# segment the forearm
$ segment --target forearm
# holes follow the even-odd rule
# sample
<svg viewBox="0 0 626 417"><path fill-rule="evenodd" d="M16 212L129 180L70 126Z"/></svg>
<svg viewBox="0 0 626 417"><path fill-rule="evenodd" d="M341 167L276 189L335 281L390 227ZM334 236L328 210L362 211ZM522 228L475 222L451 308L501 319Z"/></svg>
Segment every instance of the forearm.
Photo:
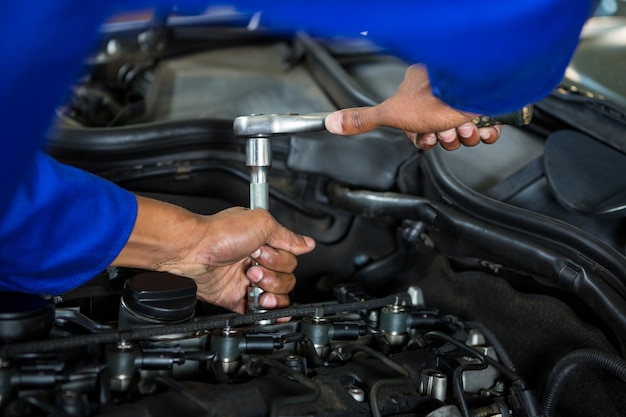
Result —
<svg viewBox="0 0 626 417"><path fill-rule="evenodd" d="M168 266L178 261L183 253L188 253L192 248L192 243L200 241L198 234L198 225L200 216L185 209L168 203L147 198L140 196L136 196L137 202L137 217L129 239L124 247L112 263L112 266L119 266L139 268L153 270L167 270Z"/></svg>
<svg viewBox="0 0 626 417"><path fill-rule="evenodd" d="M239 312L245 311L245 292L251 280L266 291L264 300L268 308L288 305L287 293L292 289L295 282L293 271L297 265L296 256L314 249L314 242L310 239L293 233L283 227L264 209L249 210L239 207L230 208L209 216L196 214L174 205L137 196L138 210L134 227L126 244L111 265L163 271L193 279L198 286L198 297L208 302ZM253 256L258 265L250 270Z"/></svg>

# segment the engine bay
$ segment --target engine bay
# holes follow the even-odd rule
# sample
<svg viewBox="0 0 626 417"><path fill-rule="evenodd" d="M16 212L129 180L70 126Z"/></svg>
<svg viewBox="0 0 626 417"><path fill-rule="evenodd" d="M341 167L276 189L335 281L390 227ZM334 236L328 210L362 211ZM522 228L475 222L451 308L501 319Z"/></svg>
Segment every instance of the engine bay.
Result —
<svg viewBox="0 0 626 417"><path fill-rule="evenodd" d="M621 416L625 415L626 265L623 217L573 210L560 200L551 175L556 164L547 151L564 133L585 146L609 143L607 153L619 152L619 142L606 133L623 126L626 112L562 88L536 106L535 120L529 127L505 129L499 143L474 153L418 152L400 132L383 129L350 138L337 138L325 131L272 137L269 201L270 212L283 226L316 239L316 251L299 257L291 307L258 314L237 315L197 300L194 282L169 274L110 267L85 285L56 297L3 293L0 305L0 413L7 416L172 416L431 416ZM138 30L131 26L103 34L102 44L59 112L48 153L61 161L97 174L137 194L173 203L202 214L213 214L229 206L248 206L249 169L245 162L245 140L233 134L233 118L256 113L309 113L374 104L393 93L407 64L367 44L342 41L325 43L302 34L250 32L229 21L206 26L186 25ZM583 121L575 114L583 105L587 112Z"/></svg>
<svg viewBox="0 0 626 417"><path fill-rule="evenodd" d="M417 287L382 298L371 298L358 287L346 285L335 288L337 301L300 305L263 314L196 316L195 284L191 280L163 273L141 272L126 279L119 302L118 323L95 322L81 313L83 300L67 300L61 303L25 295L5 294L4 306L22 305L19 315L5 313L0 328L3 340L15 342L4 346L3 357L11 359L2 368L2 399L18 396L4 407L5 415L112 415L119 416L136 414L156 416L173 414L235 416L282 415L338 415L463 415L450 399L454 397L463 408L484 415L538 415L538 401L516 371L506 351L490 330L478 322L467 322L425 306L421 290ZM102 311L106 301L94 299L92 308Z"/></svg>

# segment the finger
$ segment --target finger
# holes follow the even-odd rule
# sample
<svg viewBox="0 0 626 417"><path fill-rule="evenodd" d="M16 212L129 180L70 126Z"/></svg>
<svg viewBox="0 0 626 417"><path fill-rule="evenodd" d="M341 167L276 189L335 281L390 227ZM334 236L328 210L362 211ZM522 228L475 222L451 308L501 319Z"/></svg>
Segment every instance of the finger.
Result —
<svg viewBox="0 0 626 417"><path fill-rule="evenodd" d="M249 280L265 291L276 294L286 294L293 290L296 282L295 275L291 273L284 273L271 270L259 265L256 265L249 268L246 274Z"/></svg>
<svg viewBox="0 0 626 417"><path fill-rule="evenodd" d="M423 150L427 150L433 148L437 144L438 140L435 134L433 133L420 134L409 132L404 132L409 139L414 145L416 147Z"/></svg>
<svg viewBox="0 0 626 417"><path fill-rule="evenodd" d="M489 144L493 144L500 138L502 126L500 125L490 127L486 127L478 129L480 137L483 143Z"/></svg>
<svg viewBox="0 0 626 417"><path fill-rule="evenodd" d="M373 107L364 107L345 109L337 111L326 117L325 122L326 129L332 133L342 135L353 135L367 132L380 127L379 118L379 110L377 105Z"/></svg>
<svg viewBox="0 0 626 417"><path fill-rule="evenodd" d="M259 264L269 269L277 271L290 273L293 272L297 265L297 259L295 255L289 252L283 250L270 247L271 246L264 245L252 254L251 257Z"/></svg>
<svg viewBox="0 0 626 417"><path fill-rule="evenodd" d="M481 139L478 129L473 123L469 122L461 125L456 128L457 134L460 142L465 146L471 147L476 145L480 143Z"/></svg>
<svg viewBox="0 0 626 417"><path fill-rule="evenodd" d="M453 151L458 149L459 147L460 149L461 143L458 141L454 141L456 142L450 143L439 142L439 143L445 150L449 151Z"/></svg>
<svg viewBox="0 0 626 417"><path fill-rule="evenodd" d="M436 135L442 147L447 150L454 150L460 148L460 142L458 138L457 133L455 128L451 129L436 133Z"/></svg>
<svg viewBox="0 0 626 417"><path fill-rule="evenodd" d="M281 233L273 234L268 237L267 242L268 245L277 249L281 249L297 256L310 252L315 248L315 241L310 237L296 234L288 230L281 227Z"/></svg>
<svg viewBox="0 0 626 417"><path fill-rule="evenodd" d="M266 309L271 309L288 307L290 304L290 300L288 295L282 294L277 294L266 292L261 295L259 300L260 306Z"/></svg>
<svg viewBox="0 0 626 417"><path fill-rule="evenodd" d="M265 309L284 308L290 306L290 301L288 295L283 295L268 293L267 292L262 294L259 300L260 306ZM291 317L282 317L275 320L279 323L289 322L291 319Z"/></svg>
<svg viewBox="0 0 626 417"><path fill-rule="evenodd" d="M310 237L297 234L279 224L267 210L259 208L248 211L253 221L252 223L258 232L264 236L262 243L264 243L275 248L284 250L290 252L295 255L300 255L309 252L315 248L315 241Z"/></svg>

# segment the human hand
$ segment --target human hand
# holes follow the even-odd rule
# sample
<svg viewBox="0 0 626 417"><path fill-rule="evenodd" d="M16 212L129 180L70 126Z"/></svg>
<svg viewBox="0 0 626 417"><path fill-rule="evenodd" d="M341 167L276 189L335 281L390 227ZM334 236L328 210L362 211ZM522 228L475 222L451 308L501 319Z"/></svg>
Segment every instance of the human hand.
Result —
<svg viewBox="0 0 626 417"><path fill-rule="evenodd" d="M435 133L429 133L421 134L406 132L407 136L413 143L417 147L424 150L431 149L439 143L445 150L456 150L462 145L469 147L475 146L481 143L490 144L494 143L500 138L502 125L495 125L491 127L483 127L479 128L471 122L466 122L458 127Z"/></svg>
<svg viewBox="0 0 626 417"><path fill-rule="evenodd" d="M260 297L260 305L266 309L289 306L288 294L297 282L293 273L297 265L296 256L311 251L315 245L312 238L294 234L280 225L266 210L259 209L251 210L238 207L225 210L212 216L203 217L202 222L209 231L208 242L199 241L197 247L190 252L189 265L183 260L181 273L194 279L198 286L198 295L200 299L219 305L240 313L245 313L247 288L252 282L265 291Z"/></svg>
<svg viewBox="0 0 626 417"><path fill-rule="evenodd" d="M296 256L312 251L316 243L309 237L298 235L281 226L267 211L260 209L231 208L210 216L204 216L193 213L176 206L138 196L138 214L134 229L125 247L112 264L118 266L137 267L167 272L193 279L198 287L198 297L203 300L239 313L245 313L247 288L252 281L264 291L259 302L263 308L270 309L289 305L288 293L293 289L295 282L294 270L297 264Z"/></svg>
<svg viewBox="0 0 626 417"><path fill-rule="evenodd" d="M478 115L457 110L447 105L432 94L427 72L424 66L417 64L407 68L404 78L394 95L376 106L345 109L334 112L326 118L326 128L332 133L343 135L351 135L363 133L384 126L402 130L415 146L421 149L430 149L438 143L447 150L454 150L463 145L474 146L481 142L493 143L500 137L501 126L478 128L470 121Z"/></svg>

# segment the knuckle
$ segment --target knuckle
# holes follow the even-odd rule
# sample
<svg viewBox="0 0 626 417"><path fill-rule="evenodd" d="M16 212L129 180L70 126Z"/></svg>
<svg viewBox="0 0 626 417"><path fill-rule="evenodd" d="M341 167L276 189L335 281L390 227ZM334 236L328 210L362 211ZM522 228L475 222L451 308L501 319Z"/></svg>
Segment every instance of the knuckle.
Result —
<svg viewBox="0 0 626 417"><path fill-rule="evenodd" d="M297 258L295 256L291 256L288 261L287 264L287 272L292 273L294 272L298 264Z"/></svg>
<svg viewBox="0 0 626 417"><path fill-rule="evenodd" d="M351 114L350 119L351 117L351 123L353 127L359 130L363 129L365 126L365 119L364 112L360 109L355 109Z"/></svg>
<svg viewBox="0 0 626 417"><path fill-rule="evenodd" d="M286 294L292 290L295 286L295 276L290 273L279 273L275 272L276 279L270 281L265 283L264 288L267 291L274 294Z"/></svg>
<svg viewBox="0 0 626 417"><path fill-rule="evenodd" d="M255 220L257 227L266 238L272 233L275 225L275 221L273 217L267 210L261 209L254 209L253 211L256 217Z"/></svg>

